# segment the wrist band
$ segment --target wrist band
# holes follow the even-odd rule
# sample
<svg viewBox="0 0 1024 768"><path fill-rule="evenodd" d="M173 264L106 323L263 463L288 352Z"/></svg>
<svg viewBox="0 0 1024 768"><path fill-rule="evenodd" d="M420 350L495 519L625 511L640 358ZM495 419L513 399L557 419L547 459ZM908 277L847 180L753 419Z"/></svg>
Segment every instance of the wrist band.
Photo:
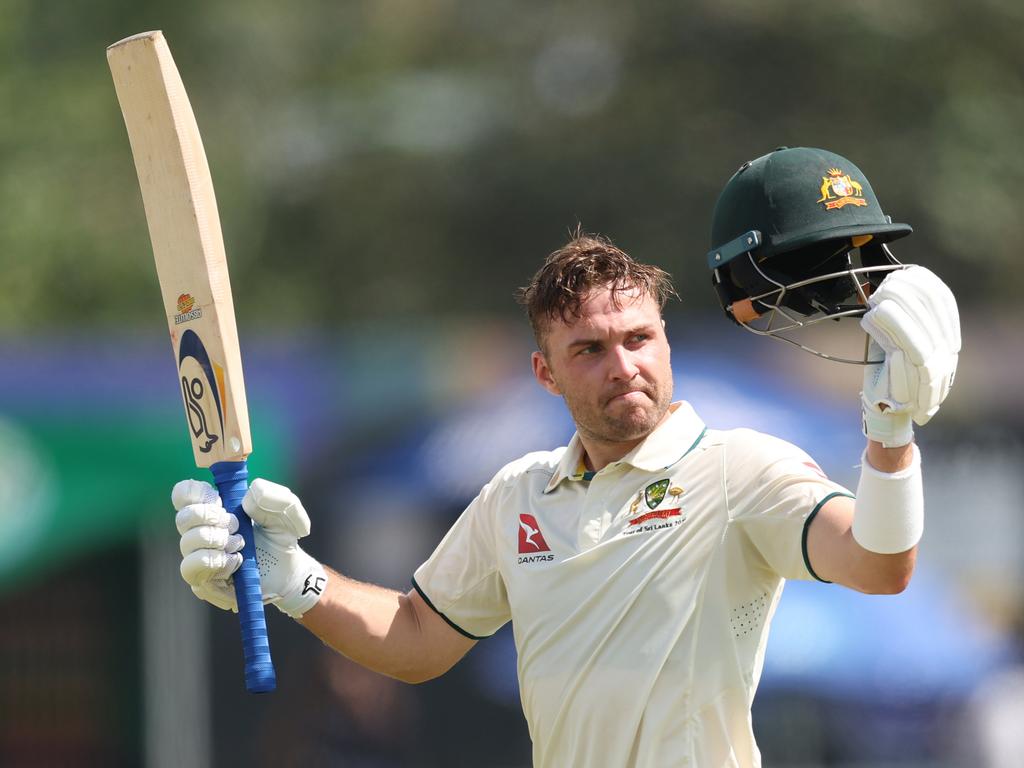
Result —
<svg viewBox="0 0 1024 768"><path fill-rule="evenodd" d="M917 544L922 536L924 523L924 505L920 453L917 445L912 445L913 458L910 466L895 473L884 473L871 466L865 453L862 459L861 475L857 490L852 528L853 537L863 549L882 554L893 554L907 551Z"/></svg>

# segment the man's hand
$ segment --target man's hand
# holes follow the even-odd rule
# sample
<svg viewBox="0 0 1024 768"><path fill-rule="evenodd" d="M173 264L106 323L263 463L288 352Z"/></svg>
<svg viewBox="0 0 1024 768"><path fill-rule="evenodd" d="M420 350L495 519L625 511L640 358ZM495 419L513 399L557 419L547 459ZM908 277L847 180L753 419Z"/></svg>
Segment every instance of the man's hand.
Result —
<svg viewBox="0 0 1024 768"><path fill-rule="evenodd" d="M310 533L310 520L300 501L288 488L257 478L250 486L241 505L252 520L264 602L271 603L293 618L299 618L317 602L326 585L327 576L322 566L299 547L298 539ZM225 511L215 488L204 481L187 480L177 483L172 492L172 502L177 511L176 524L181 537L180 548L183 558L180 568L182 576L198 597L222 609L238 610L231 576L241 564L242 537L237 534L238 522L235 516Z"/></svg>
<svg viewBox="0 0 1024 768"><path fill-rule="evenodd" d="M869 439L882 443L886 448L907 445L913 438L912 421L923 426L936 413L953 384L961 343L958 309L952 291L933 273L924 267L912 266L891 273L869 298L869 309L861 320L861 325L870 336L869 359L885 359L879 364L866 366L862 394L864 432Z"/></svg>

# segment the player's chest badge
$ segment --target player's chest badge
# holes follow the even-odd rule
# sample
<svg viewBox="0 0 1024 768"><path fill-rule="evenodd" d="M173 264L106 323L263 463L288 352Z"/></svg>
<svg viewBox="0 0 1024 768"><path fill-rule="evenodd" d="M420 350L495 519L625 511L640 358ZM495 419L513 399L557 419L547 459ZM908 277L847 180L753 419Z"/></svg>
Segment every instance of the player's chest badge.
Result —
<svg viewBox="0 0 1024 768"><path fill-rule="evenodd" d="M650 484L644 489L644 498L649 509L655 509L664 499L670 483L669 479L663 479Z"/></svg>
<svg viewBox="0 0 1024 768"><path fill-rule="evenodd" d="M673 485L670 479L662 479L648 485L637 493L630 505L629 519L623 534L645 533L673 527L677 524L685 521L685 512L679 503L680 498L686 491L678 485Z"/></svg>
<svg viewBox="0 0 1024 768"><path fill-rule="evenodd" d="M641 504L645 502L649 510L656 509L667 497L677 502L679 498L686 492L681 486L672 485L670 479L663 479L650 484L637 494L636 498L630 503L630 514L634 515L638 513Z"/></svg>

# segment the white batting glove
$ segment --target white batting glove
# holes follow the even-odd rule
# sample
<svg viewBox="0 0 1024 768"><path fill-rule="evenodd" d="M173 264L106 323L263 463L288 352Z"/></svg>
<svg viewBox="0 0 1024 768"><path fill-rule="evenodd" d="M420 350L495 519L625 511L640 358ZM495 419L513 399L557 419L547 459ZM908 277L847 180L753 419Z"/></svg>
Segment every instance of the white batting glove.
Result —
<svg viewBox="0 0 1024 768"><path fill-rule="evenodd" d="M326 587L327 576L323 566L299 547L298 539L310 533L310 520L300 500L286 487L257 478L250 486L242 502L243 509L252 518L257 562L259 566L263 599L291 617L298 618L315 605ZM216 489L205 481L185 480L176 484L172 492L172 502L177 511L176 525L181 536L180 547L183 558L180 568L182 576L198 597L220 608L238 612L232 575L241 566L243 541L237 531L238 519L224 509Z"/></svg>
<svg viewBox="0 0 1024 768"><path fill-rule="evenodd" d="M881 364L865 366L862 396L863 425L865 435L889 448L908 444L913 438L912 422L925 425L938 410L953 385L961 343L958 308L952 292L932 271L920 266L913 266L890 273L868 299L869 309L861 319L861 325L870 336L869 359L885 358Z"/></svg>

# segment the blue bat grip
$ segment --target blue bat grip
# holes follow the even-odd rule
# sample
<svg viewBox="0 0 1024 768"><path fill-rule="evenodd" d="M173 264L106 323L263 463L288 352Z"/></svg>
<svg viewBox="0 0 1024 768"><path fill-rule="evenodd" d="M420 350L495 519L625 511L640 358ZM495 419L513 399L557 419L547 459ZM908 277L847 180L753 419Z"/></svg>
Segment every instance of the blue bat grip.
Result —
<svg viewBox="0 0 1024 768"><path fill-rule="evenodd" d="M251 521L242 508L241 503L247 489L247 461L221 462L211 465L211 469L225 509L237 516L239 523L238 533L244 538L243 561L233 577L241 628L245 665L245 680L247 690L252 693L270 692L276 689L276 677L271 657L260 584L260 580Z"/></svg>

